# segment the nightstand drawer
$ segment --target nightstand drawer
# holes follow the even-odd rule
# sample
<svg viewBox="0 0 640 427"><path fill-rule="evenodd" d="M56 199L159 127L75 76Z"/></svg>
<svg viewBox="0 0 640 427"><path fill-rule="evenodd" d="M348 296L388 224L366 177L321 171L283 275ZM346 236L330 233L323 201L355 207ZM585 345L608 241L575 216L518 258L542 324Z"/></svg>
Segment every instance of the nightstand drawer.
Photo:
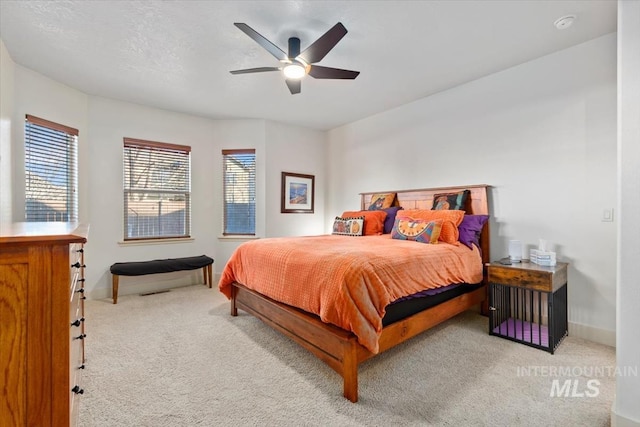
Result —
<svg viewBox="0 0 640 427"><path fill-rule="evenodd" d="M551 267L546 267L527 262L523 262L511 265L501 265L492 263L488 270L488 279L489 283L507 284L510 286L517 286L544 292L554 292L567 283L567 263L559 263L555 266Z"/></svg>

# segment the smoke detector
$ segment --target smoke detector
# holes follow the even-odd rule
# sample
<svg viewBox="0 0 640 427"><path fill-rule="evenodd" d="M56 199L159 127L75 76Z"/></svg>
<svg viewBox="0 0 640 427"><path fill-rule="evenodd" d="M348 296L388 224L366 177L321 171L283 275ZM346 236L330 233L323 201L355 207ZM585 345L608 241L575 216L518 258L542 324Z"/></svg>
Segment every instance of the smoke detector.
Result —
<svg viewBox="0 0 640 427"><path fill-rule="evenodd" d="M570 27L573 23L575 21L576 17L575 15L567 15L560 18L559 18L554 22L554 26L559 30L563 30Z"/></svg>

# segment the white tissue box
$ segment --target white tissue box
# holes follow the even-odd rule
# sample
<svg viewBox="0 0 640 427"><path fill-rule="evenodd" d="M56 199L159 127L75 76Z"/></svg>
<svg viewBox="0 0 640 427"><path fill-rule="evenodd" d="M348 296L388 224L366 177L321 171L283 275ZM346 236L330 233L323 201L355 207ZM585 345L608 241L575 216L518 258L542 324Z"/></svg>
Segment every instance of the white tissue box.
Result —
<svg viewBox="0 0 640 427"><path fill-rule="evenodd" d="M536 249L530 249L530 262L543 266L556 266L556 252L543 251Z"/></svg>

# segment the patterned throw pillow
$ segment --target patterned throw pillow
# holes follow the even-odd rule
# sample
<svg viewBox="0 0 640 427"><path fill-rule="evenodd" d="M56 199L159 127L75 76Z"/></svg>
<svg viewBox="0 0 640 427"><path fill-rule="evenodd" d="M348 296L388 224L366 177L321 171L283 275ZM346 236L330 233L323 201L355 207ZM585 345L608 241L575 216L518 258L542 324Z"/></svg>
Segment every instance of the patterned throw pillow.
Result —
<svg viewBox="0 0 640 427"><path fill-rule="evenodd" d="M332 234L336 235L357 236L362 236L364 228L364 217L351 218L347 218L335 217Z"/></svg>
<svg viewBox="0 0 640 427"><path fill-rule="evenodd" d="M370 204L367 210L380 210L388 208L394 205L396 198L396 193L386 193L382 194L373 194L371 198Z"/></svg>
<svg viewBox="0 0 640 427"><path fill-rule="evenodd" d="M467 202L470 193L469 189L457 192L451 193L445 193L435 194L433 200L433 210L466 210Z"/></svg>
<svg viewBox="0 0 640 427"><path fill-rule="evenodd" d="M439 219L443 220L442 229L439 238L440 241L451 244L458 245L459 233L458 227L462 221L465 214L465 212L461 210L401 210L397 212L397 218L405 218L420 219L429 221Z"/></svg>
<svg viewBox="0 0 640 427"><path fill-rule="evenodd" d="M438 240L442 226L443 220L439 219L429 221L420 219L402 218L397 218L391 233L391 237L395 239L417 241L417 242L435 244Z"/></svg>
<svg viewBox="0 0 640 427"><path fill-rule="evenodd" d="M341 218L353 218L364 217L364 230L363 235L367 236L370 235L378 235L383 234L385 218L386 218L387 214L383 209L379 211L346 211L342 213Z"/></svg>

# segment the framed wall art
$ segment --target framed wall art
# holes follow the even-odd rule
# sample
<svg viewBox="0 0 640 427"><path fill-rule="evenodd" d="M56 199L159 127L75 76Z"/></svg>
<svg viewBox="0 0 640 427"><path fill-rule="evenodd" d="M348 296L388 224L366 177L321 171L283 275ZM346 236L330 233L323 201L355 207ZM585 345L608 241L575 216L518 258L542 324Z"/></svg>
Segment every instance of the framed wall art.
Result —
<svg viewBox="0 0 640 427"><path fill-rule="evenodd" d="M286 172L282 172L282 184L281 207L281 213L314 213L314 186L315 176L309 175Z"/></svg>

